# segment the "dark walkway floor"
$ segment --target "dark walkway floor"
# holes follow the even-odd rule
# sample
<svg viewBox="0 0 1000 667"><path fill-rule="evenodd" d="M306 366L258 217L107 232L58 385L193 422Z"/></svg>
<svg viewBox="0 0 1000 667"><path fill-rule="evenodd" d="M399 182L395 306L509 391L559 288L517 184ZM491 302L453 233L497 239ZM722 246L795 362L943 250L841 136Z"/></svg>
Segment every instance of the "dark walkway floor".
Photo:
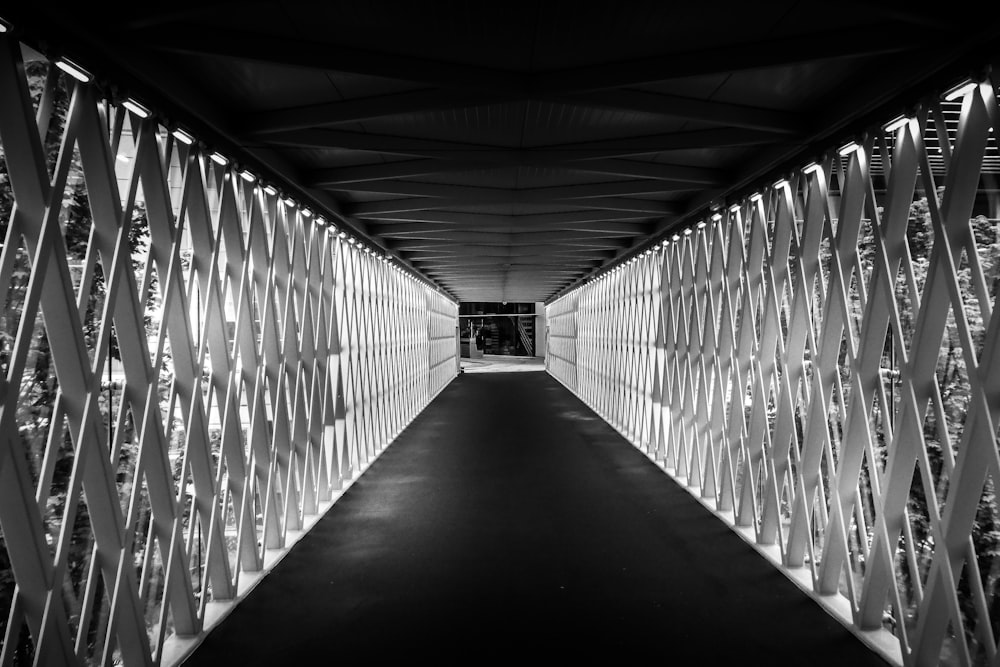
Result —
<svg viewBox="0 0 1000 667"><path fill-rule="evenodd" d="M654 657L666 664L735 665L848 665L885 664L550 376L540 373L461 375L401 436L278 566L206 640L186 665L313 665L365 660L378 664L398 659L470 664L608 659L619 665Z"/></svg>

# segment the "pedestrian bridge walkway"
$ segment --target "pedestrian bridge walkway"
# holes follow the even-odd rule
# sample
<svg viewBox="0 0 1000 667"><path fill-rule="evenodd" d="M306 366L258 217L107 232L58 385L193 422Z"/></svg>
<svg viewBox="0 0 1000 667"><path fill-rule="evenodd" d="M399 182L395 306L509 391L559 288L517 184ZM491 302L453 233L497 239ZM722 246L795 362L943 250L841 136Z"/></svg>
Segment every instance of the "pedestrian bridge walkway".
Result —
<svg viewBox="0 0 1000 667"><path fill-rule="evenodd" d="M180 8L106 3L5 3L0 18L0 667L84 665L309 664L400 655L463 662L657 658L688 664L857 664L884 659L904 667L1000 665L1000 75L1000 25L991 14L855 4L846 11L790 0L768 7L649 2L521 3L430 9L435 3L283 3ZM489 346L545 358L461 360L462 341L496 316L514 323Z"/></svg>
<svg viewBox="0 0 1000 667"><path fill-rule="evenodd" d="M682 664L873 665L885 663L641 453L549 375L540 373L465 374L451 383L345 493L267 577L207 637L184 665L316 664L319 659L430 659L479 664L496 659L516 661L606 659L622 663L653 655Z"/></svg>

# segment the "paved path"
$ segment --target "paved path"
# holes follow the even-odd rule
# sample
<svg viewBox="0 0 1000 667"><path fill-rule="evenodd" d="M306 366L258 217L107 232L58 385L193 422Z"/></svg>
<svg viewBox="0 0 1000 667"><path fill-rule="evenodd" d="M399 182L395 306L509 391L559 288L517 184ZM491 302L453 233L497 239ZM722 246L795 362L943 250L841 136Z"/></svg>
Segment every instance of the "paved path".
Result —
<svg viewBox="0 0 1000 667"><path fill-rule="evenodd" d="M456 379L340 499L314 529L207 639L187 665L278 665L420 663L468 664L609 661L611 665L650 660L679 665L877 665L885 664L552 378L542 373L464 374Z"/></svg>

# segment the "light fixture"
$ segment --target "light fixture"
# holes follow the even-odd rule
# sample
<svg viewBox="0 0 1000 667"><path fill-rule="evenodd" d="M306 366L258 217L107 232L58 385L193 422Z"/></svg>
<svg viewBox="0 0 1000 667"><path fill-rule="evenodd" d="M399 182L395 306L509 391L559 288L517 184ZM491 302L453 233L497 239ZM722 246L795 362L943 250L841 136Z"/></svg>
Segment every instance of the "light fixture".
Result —
<svg viewBox="0 0 1000 667"><path fill-rule="evenodd" d="M943 101L954 101L965 96L968 93L975 89L979 85L975 82L970 80L966 80L961 83L951 88L942 95Z"/></svg>
<svg viewBox="0 0 1000 667"><path fill-rule="evenodd" d="M715 212L711 217L712 222L717 222L721 221L723 216L722 217L721 213Z"/></svg>
<svg viewBox="0 0 1000 667"><path fill-rule="evenodd" d="M845 157L858 150L860 147L855 141L851 141L841 146L838 150L838 154L843 157Z"/></svg>
<svg viewBox="0 0 1000 667"><path fill-rule="evenodd" d="M348 239L348 243L352 245L355 245L356 243L356 239L353 237L349 237Z"/></svg>
<svg viewBox="0 0 1000 667"><path fill-rule="evenodd" d="M295 202L293 199L285 197L282 201L286 206L293 207L295 206Z"/></svg>
<svg viewBox="0 0 1000 667"><path fill-rule="evenodd" d="M130 97L122 103L122 106L141 118L144 119L150 117L150 110Z"/></svg>
<svg viewBox="0 0 1000 667"><path fill-rule="evenodd" d="M816 162L811 162L805 166L802 170L803 174L811 174L817 172L821 169L820 165Z"/></svg>
<svg viewBox="0 0 1000 667"><path fill-rule="evenodd" d="M325 218L321 216L317 216L316 221L317 225L324 226L328 223L327 222Z"/></svg>
<svg viewBox="0 0 1000 667"><path fill-rule="evenodd" d="M887 132L892 133L900 129L910 122L910 118L904 115L902 115L895 118L885 125L883 129Z"/></svg>
<svg viewBox="0 0 1000 667"><path fill-rule="evenodd" d="M221 166L224 166L228 164L228 158L216 151L217 152L212 152L209 156L212 161Z"/></svg>
<svg viewBox="0 0 1000 667"><path fill-rule="evenodd" d="M672 237L672 241L674 242L678 242L680 240L680 236L679 235L675 233Z"/></svg>
<svg viewBox="0 0 1000 667"><path fill-rule="evenodd" d="M269 195L274 196L278 194L278 191L273 185L269 184L264 187L264 191Z"/></svg>
<svg viewBox="0 0 1000 667"><path fill-rule="evenodd" d="M171 133L174 138L178 141L187 145L193 145L195 140L193 136L184 130L179 128L175 128Z"/></svg>
<svg viewBox="0 0 1000 667"><path fill-rule="evenodd" d="M302 216L308 218L312 216L312 213L310 209L304 208L301 211Z"/></svg>
<svg viewBox="0 0 1000 667"><path fill-rule="evenodd" d="M702 229L706 227L706 222L704 221L699 221L697 225L697 227L698 229Z"/></svg>
<svg viewBox="0 0 1000 667"><path fill-rule="evenodd" d="M347 233L344 231L342 231L338 234L339 238L343 239L347 237Z"/></svg>
<svg viewBox="0 0 1000 667"><path fill-rule="evenodd" d="M763 196L760 192L755 192L749 198L751 202L758 202L762 200Z"/></svg>
<svg viewBox="0 0 1000 667"><path fill-rule="evenodd" d="M731 213L735 214L739 212L740 208L739 204L731 204L729 208L730 213Z"/></svg>
<svg viewBox="0 0 1000 667"><path fill-rule="evenodd" d="M239 172L240 177L244 180L250 183L254 182L256 179L255 175L247 169L244 169Z"/></svg>
<svg viewBox="0 0 1000 667"><path fill-rule="evenodd" d="M5 33L11 30L12 25L0 16L0 33Z"/></svg>
<svg viewBox="0 0 1000 667"><path fill-rule="evenodd" d="M91 74L73 61L66 58L59 58L55 63L58 68L65 72L78 81L85 83L89 83L93 78Z"/></svg>
<svg viewBox="0 0 1000 667"><path fill-rule="evenodd" d="M690 228L688 228L684 230L684 236L689 236L691 235L693 230Z"/></svg>
<svg viewBox="0 0 1000 667"><path fill-rule="evenodd" d="M336 233L338 229L337 226L332 223L328 223L329 228L331 232L332 233Z"/></svg>
<svg viewBox="0 0 1000 667"><path fill-rule="evenodd" d="M781 178L773 183L772 187L777 190L789 186L789 181L785 178Z"/></svg>

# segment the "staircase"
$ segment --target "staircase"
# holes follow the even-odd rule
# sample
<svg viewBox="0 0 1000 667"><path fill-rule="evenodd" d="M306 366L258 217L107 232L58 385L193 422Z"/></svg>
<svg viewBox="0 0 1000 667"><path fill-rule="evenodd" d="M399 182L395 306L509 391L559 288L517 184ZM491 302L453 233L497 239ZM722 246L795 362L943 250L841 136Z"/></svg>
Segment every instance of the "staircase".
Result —
<svg viewBox="0 0 1000 667"><path fill-rule="evenodd" d="M521 342L525 350L527 356L534 356L534 342L535 316L527 317L518 316L516 319L517 323L517 328Z"/></svg>

